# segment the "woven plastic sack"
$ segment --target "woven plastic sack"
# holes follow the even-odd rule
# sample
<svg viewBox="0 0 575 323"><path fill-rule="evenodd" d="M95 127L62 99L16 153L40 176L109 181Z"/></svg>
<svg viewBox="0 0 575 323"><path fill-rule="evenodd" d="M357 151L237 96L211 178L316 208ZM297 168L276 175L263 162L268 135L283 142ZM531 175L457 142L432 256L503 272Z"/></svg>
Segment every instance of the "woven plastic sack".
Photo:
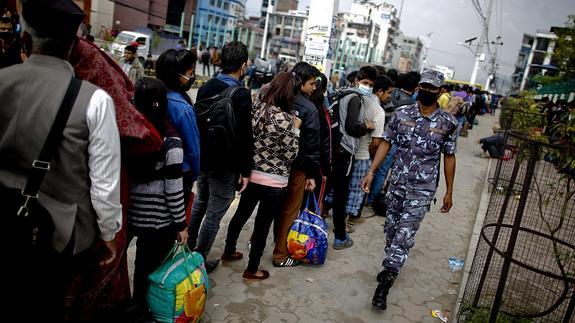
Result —
<svg viewBox="0 0 575 323"><path fill-rule="evenodd" d="M176 243L162 264L158 269L148 276L149 283L150 283L147 296L148 305L153 316L156 322L176 323L199 322L204 312L208 288L208 277L205 269L203 257L198 253L190 251L187 246L180 246Z"/></svg>
<svg viewBox="0 0 575 323"><path fill-rule="evenodd" d="M292 225L288 234L287 243L289 253L291 258L307 264L324 264L327 254L328 242L327 224L319 214L319 210L314 193L309 193L307 199L305 208ZM313 201L314 211L309 210L310 197Z"/></svg>

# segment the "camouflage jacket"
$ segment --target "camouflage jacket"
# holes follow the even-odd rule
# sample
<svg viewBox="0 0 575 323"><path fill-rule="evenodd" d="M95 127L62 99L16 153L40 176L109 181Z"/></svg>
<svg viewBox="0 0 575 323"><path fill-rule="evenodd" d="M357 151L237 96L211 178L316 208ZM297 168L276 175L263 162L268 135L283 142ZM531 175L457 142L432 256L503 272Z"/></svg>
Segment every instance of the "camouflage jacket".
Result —
<svg viewBox="0 0 575 323"><path fill-rule="evenodd" d="M441 153L448 154L456 154L456 133L457 121L452 115L438 108L430 115L426 117L421 114L417 103L410 105L404 106L396 110L384 133L383 139L398 146L391 172L390 181L390 191L397 189L407 192L406 199L432 200L438 185Z"/></svg>

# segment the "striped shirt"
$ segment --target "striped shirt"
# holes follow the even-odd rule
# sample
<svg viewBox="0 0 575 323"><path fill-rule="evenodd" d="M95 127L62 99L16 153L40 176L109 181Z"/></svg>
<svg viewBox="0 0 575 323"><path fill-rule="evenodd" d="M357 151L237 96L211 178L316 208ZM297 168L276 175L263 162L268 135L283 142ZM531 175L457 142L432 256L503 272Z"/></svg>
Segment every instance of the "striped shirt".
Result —
<svg viewBox="0 0 575 323"><path fill-rule="evenodd" d="M144 174L135 177L130 185L130 199L128 211L128 226L135 234L159 230L179 232L186 228L182 172L183 152L181 139L174 137L166 137L160 154L145 156L142 161L155 162L155 166ZM142 167L138 169L146 169Z"/></svg>

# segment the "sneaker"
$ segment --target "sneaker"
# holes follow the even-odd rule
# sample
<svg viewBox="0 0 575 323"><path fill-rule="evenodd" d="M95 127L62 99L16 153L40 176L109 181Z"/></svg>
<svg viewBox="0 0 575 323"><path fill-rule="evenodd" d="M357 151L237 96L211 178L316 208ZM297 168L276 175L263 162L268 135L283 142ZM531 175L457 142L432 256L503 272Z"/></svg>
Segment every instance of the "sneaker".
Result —
<svg viewBox="0 0 575 323"><path fill-rule="evenodd" d="M213 259L205 262L205 266L207 274L208 273L210 273L216 270L218 267L220 263L220 259Z"/></svg>
<svg viewBox="0 0 575 323"><path fill-rule="evenodd" d="M345 240L340 240L336 238L334 239L333 248L337 250L340 250L348 248L352 246L353 245L353 241L347 234Z"/></svg>

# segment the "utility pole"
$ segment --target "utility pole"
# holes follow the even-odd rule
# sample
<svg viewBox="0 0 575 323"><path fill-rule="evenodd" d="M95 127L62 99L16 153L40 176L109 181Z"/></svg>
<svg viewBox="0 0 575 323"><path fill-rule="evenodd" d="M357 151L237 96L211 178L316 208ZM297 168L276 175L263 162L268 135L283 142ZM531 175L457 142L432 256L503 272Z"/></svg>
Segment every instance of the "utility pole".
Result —
<svg viewBox="0 0 575 323"><path fill-rule="evenodd" d="M268 3L268 5L266 13L266 19L264 27L263 41L262 46L260 53L260 58L265 60L266 58L265 54L266 54L267 37L269 25L270 15L273 11L274 2L271 0Z"/></svg>
<svg viewBox="0 0 575 323"><path fill-rule="evenodd" d="M498 41L492 41L491 44L496 46L495 47L493 56L490 61L491 63L490 71L485 85L485 91L489 91L490 86L492 78L493 79L495 79L495 77L497 69L497 54L498 46L503 45L503 42L500 42L501 36L499 36L495 39Z"/></svg>
<svg viewBox="0 0 575 323"><path fill-rule="evenodd" d="M489 29L490 19L491 14L494 0L488 0L488 4L487 11L485 15L482 34L481 33L480 39L475 52L475 60L473 69L469 83L472 87L474 83L475 84L480 62L484 57L483 48L484 50L484 44L488 36Z"/></svg>
<svg viewBox="0 0 575 323"><path fill-rule="evenodd" d="M427 61L427 58L430 45L431 41L431 36L433 33L434 32L429 32L431 33L426 34L425 41L425 48L424 46L425 51L423 55L422 53L421 59L420 74L423 73L425 65Z"/></svg>

